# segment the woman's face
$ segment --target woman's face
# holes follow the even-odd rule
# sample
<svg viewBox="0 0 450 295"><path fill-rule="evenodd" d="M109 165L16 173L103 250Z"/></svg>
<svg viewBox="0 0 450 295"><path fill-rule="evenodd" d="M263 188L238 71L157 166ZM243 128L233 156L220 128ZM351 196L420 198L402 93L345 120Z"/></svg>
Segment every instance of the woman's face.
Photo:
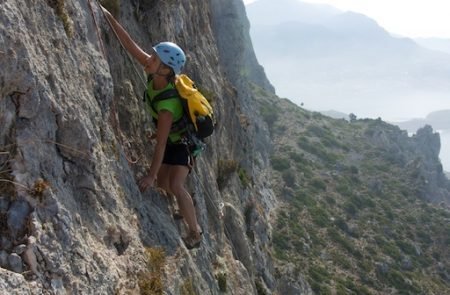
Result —
<svg viewBox="0 0 450 295"><path fill-rule="evenodd" d="M144 68L144 69L146 73L151 74L155 74L158 70L161 64L161 62L158 56L153 52L152 52L149 58L148 57Z"/></svg>
<svg viewBox="0 0 450 295"><path fill-rule="evenodd" d="M153 51L150 56L147 60L144 69L147 74L156 74L160 75L165 76L169 75L171 70L166 66L162 63L160 59L154 51Z"/></svg>

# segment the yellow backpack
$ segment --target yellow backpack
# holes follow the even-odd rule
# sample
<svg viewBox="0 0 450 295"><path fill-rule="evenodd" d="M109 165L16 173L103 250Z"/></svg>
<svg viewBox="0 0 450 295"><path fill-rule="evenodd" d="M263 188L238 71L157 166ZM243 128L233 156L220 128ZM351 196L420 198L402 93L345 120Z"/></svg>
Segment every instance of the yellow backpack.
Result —
<svg viewBox="0 0 450 295"><path fill-rule="evenodd" d="M203 139L209 136L213 133L216 124L213 109L208 101L196 87L191 79L186 74L180 74L175 81L175 89L170 89L159 94L153 99L153 103L176 96L180 97L184 112L184 116L181 120L185 120L187 131L199 139Z"/></svg>

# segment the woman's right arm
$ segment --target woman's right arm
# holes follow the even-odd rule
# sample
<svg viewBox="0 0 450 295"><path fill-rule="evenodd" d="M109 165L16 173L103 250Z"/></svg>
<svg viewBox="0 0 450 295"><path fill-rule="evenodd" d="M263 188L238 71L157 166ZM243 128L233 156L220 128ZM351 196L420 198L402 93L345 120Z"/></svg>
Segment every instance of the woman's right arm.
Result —
<svg viewBox="0 0 450 295"><path fill-rule="evenodd" d="M100 6L104 14L123 45L127 50L132 55L138 60L138 62L144 66L147 64L148 60L151 56L141 49L120 24L111 14L109 11L102 6Z"/></svg>

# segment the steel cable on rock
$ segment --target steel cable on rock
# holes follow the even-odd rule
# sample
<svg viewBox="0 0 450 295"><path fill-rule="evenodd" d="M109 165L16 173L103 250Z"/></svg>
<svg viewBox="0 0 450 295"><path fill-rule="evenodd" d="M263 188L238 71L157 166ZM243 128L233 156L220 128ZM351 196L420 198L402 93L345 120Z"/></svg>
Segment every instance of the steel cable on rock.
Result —
<svg viewBox="0 0 450 295"><path fill-rule="evenodd" d="M201 189L204 193L209 201L210 202L217 213L219 219L222 220L224 228L225 233L228 237L232 237L231 232L224 220L224 215L223 210L225 205L221 201L217 207L213 199L206 189L201 181L199 176L195 169L192 169L192 172L196 181L200 185ZM242 261L232 241L230 241L230 244L232 249L236 256L239 261Z"/></svg>
<svg viewBox="0 0 450 295"><path fill-rule="evenodd" d="M122 139L122 133L120 129L120 124L117 119L118 115L118 111L114 97L112 100L111 113L111 125L115 131L116 135L121 147L124 152L124 155L127 161L132 164L136 164L140 158L133 159L127 154L124 143ZM121 41L117 33L112 25L110 21L101 7L101 3L97 0L95 0L103 16L107 22L125 53L130 61L132 65L133 69L139 78L144 87L147 87L145 80L142 75L137 68L132 58ZM99 41L100 47L104 57L107 61L107 56L104 44L101 37L99 25L97 21L92 3L92 0L88 0L89 7L91 11L91 13L96 30L97 37ZM131 145L129 141L126 142Z"/></svg>

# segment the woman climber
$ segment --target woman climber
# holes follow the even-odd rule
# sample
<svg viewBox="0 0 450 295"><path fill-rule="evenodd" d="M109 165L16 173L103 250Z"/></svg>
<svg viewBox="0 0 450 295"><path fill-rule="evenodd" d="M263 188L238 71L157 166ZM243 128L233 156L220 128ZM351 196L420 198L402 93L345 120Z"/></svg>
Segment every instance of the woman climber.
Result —
<svg viewBox="0 0 450 295"><path fill-rule="evenodd" d="M101 7L118 38L126 49L144 68L149 77L146 93L146 100L150 104L149 110L156 123L156 144L150 168L148 174L138 181L139 189L143 192L157 184L161 188L170 196L171 194L175 196L182 216L188 228L188 234L183 240L188 249L199 247L201 240L201 232L197 221L193 199L185 188L185 181L194 162L189 147L181 141L182 131L174 131L174 125L183 115L183 108L179 98L175 96L170 98L154 102L151 101L159 94L174 87L174 81L181 72L186 60L185 54L179 46L170 42L163 42L156 44L148 54L140 48L115 18L105 8Z"/></svg>

